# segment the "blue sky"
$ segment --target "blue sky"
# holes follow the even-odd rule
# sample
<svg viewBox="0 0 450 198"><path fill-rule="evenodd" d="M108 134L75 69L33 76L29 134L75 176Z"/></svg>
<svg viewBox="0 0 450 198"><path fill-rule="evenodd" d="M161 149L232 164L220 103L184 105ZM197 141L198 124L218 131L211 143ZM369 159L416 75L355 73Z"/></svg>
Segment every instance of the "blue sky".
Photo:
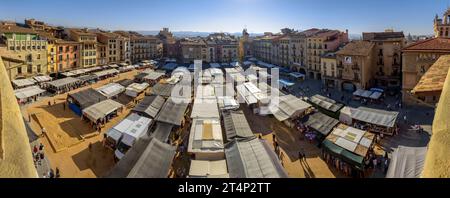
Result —
<svg viewBox="0 0 450 198"><path fill-rule="evenodd" d="M240 32L246 26L250 32L260 33L267 31L278 32L281 28L286 27L297 29L305 29L315 27L345 30L349 29L350 33L358 34L364 31L382 31L387 28L391 28L413 34L431 34L433 30L433 21L435 14L441 15L450 3L450 0L80 0L74 1L58 0L3 0L0 4L0 20L14 20L22 22L26 18L34 18L53 24L68 26L76 26L99 27L104 29L149 30L158 30L164 27L168 27L173 31Z"/></svg>

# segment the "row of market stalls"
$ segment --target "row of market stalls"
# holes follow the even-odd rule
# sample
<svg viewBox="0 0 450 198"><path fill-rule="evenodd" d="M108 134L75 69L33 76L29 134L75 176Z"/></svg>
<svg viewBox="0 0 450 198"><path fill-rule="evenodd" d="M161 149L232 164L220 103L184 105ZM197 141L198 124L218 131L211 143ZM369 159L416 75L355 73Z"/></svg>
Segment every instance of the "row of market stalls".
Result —
<svg viewBox="0 0 450 198"><path fill-rule="evenodd" d="M24 104L29 103L33 101L37 101L38 97L39 97L45 94L46 91L38 86L30 86L23 88L14 90L15 94L16 97L19 103L20 104Z"/></svg>
<svg viewBox="0 0 450 198"><path fill-rule="evenodd" d="M373 101L379 101L383 96L384 91L381 89L374 88L370 90L357 89L353 94L353 98L357 100L363 99L367 99Z"/></svg>

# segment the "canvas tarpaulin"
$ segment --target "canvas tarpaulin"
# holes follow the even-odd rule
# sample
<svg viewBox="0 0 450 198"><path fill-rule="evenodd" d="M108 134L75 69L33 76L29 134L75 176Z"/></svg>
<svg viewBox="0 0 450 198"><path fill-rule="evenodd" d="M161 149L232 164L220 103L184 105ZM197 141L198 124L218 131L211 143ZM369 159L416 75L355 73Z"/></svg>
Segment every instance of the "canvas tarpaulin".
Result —
<svg viewBox="0 0 450 198"><path fill-rule="evenodd" d="M147 96L137 105L136 105L132 111L135 112L139 112L137 113L144 114L152 118L155 118L162 107L165 101L166 100L162 97L157 95L150 95L152 96Z"/></svg>
<svg viewBox="0 0 450 198"><path fill-rule="evenodd" d="M420 178L424 165L427 151L427 147L412 147L400 146L395 149L392 155L391 159L387 173L386 178Z"/></svg>
<svg viewBox="0 0 450 198"><path fill-rule="evenodd" d="M99 92L109 98L111 98L118 95L119 94L125 91L125 87L117 83L110 83L96 89Z"/></svg>
<svg viewBox="0 0 450 198"><path fill-rule="evenodd" d="M88 107L83 110L83 114L87 116L90 120L94 122L98 120L99 119L106 117L106 116L122 107L123 107L123 105L119 103L109 99L108 99L101 102L95 104Z"/></svg>
<svg viewBox="0 0 450 198"><path fill-rule="evenodd" d="M157 122L156 127L152 134L152 138L153 137L161 141L162 142L167 142L171 133L172 129L174 126L174 125L166 123L161 122Z"/></svg>
<svg viewBox="0 0 450 198"><path fill-rule="evenodd" d="M315 95L310 98L310 100L311 102L316 105L326 110L333 112L337 112L342 108L345 106L329 98L319 95Z"/></svg>
<svg viewBox="0 0 450 198"><path fill-rule="evenodd" d="M286 120L295 116L311 107L311 105L296 97L292 95L285 95L279 97L279 103L277 107L273 107L277 110L273 111L272 112L278 121L282 121Z"/></svg>
<svg viewBox="0 0 450 198"><path fill-rule="evenodd" d="M356 109L351 109L351 116L353 119L381 126L390 127L394 127L395 124L397 119L398 113L398 112L380 110L378 109L373 109L364 107L360 107Z"/></svg>
<svg viewBox="0 0 450 198"><path fill-rule="evenodd" d="M231 141L231 140L236 138L237 139L254 137L254 135L251 129L243 112L241 111L232 111L228 112L223 112L223 121L226 134L227 140Z"/></svg>
<svg viewBox="0 0 450 198"><path fill-rule="evenodd" d="M158 83L151 88L151 93L157 95L159 95L165 97L170 97L172 94L172 90L174 87L174 85L168 84L164 84Z"/></svg>
<svg viewBox="0 0 450 198"><path fill-rule="evenodd" d="M254 138L250 140L243 140L239 141L235 140L227 144L225 148L225 152L229 174L230 178L286 178L287 175L279 161L276 155L269 147L265 141L257 138Z"/></svg>
<svg viewBox="0 0 450 198"><path fill-rule="evenodd" d="M316 113L309 115L304 124L308 126L321 133L322 135L327 136L331 131L339 122L339 121L324 114L319 112L316 112Z"/></svg>
<svg viewBox="0 0 450 198"><path fill-rule="evenodd" d="M68 95L69 102L78 104L82 109L83 109L99 102L103 101L107 99L106 97L95 90L91 88L71 94ZM72 101L70 100L73 99Z"/></svg>
<svg viewBox="0 0 450 198"><path fill-rule="evenodd" d="M188 103L184 102L176 102L171 98L169 98L165 103L156 119L157 121L169 123L174 125L179 126L181 125L183 120L184 120L184 116L188 106Z"/></svg>
<svg viewBox="0 0 450 198"><path fill-rule="evenodd" d="M152 140L144 151L139 159L131 170L127 177L128 178L167 178L176 152L176 147L170 145L162 142L154 138Z"/></svg>
<svg viewBox="0 0 450 198"><path fill-rule="evenodd" d="M82 82L79 79L71 77L65 77L67 78L59 79L54 81L48 82L48 85L52 86L56 88L61 88L65 86L69 86L74 84L77 83Z"/></svg>
<svg viewBox="0 0 450 198"><path fill-rule="evenodd" d="M45 92L46 91L42 89L38 86L29 86L31 87L27 87L20 89L14 90L16 98L19 99L24 99L35 96L41 94Z"/></svg>

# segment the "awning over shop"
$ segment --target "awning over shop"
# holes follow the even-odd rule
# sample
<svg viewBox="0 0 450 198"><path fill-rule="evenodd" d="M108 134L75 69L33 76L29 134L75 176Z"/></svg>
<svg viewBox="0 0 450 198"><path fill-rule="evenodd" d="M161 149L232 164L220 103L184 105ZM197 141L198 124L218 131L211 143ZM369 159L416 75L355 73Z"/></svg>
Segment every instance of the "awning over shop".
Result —
<svg viewBox="0 0 450 198"><path fill-rule="evenodd" d="M192 122L191 129L189 135L188 153L207 153L212 155L207 156L209 160L217 159L216 154L223 157L224 150L223 138L221 126L219 118L215 118L201 119L194 118Z"/></svg>
<svg viewBox="0 0 450 198"><path fill-rule="evenodd" d="M16 98L19 99L25 99L31 97L36 96L45 92L46 91L42 89L38 86L29 86L31 87L27 87L20 89L14 90Z"/></svg>
<svg viewBox="0 0 450 198"><path fill-rule="evenodd" d="M420 178L424 166L425 160L426 155L428 150L427 147L412 147L400 146L393 151L388 170L385 178Z"/></svg>
<svg viewBox="0 0 450 198"><path fill-rule="evenodd" d="M119 103L109 99L105 100L95 104L88 107L83 110L83 115L87 116L91 121L95 122L100 119L105 117L118 109L123 107L123 105Z"/></svg>
<svg viewBox="0 0 450 198"><path fill-rule="evenodd" d="M123 86L123 87L127 87L132 84L134 83L134 81L129 79L125 79L115 82L117 83Z"/></svg>
<svg viewBox="0 0 450 198"><path fill-rule="evenodd" d="M249 140L243 140L239 141L235 140L227 144L225 148L225 152L229 174L230 178L286 178L287 175L279 161L279 160L275 153L269 147L265 141L257 138L254 138Z"/></svg>
<svg viewBox="0 0 450 198"><path fill-rule="evenodd" d="M244 139L254 137L254 135L251 129L243 112L244 111L230 111L228 112L223 112L223 120L226 137L228 141L230 141L234 139Z"/></svg>
<svg viewBox="0 0 450 198"><path fill-rule="evenodd" d="M350 109L351 113L351 117L356 120L377 125L391 128L395 126L398 114L398 112L380 110L378 109L373 109L365 107L360 107L356 109L354 108Z"/></svg>
<svg viewBox="0 0 450 198"><path fill-rule="evenodd" d="M308 126L321 133L322 135L327 136L339 122L339 121L324 114L319 112L316 112L316 113L309 115L306 120L305 125Z"/></svg>
<svg viewBox="0 0 450 198"><path fill-rule="evenodd" d="M86 75L82 76L76 78L83 82L86 82L98 79L98 77L94 75Z"/></svg>

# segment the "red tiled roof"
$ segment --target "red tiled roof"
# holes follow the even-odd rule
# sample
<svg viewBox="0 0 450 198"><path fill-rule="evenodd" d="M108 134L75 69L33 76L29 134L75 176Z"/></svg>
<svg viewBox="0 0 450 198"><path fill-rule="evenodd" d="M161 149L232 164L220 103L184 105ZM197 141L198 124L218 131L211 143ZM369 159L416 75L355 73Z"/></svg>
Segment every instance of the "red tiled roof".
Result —
<svg viewBox="0 0 450 198"><path fill-rule="evenodd" d="M422 41L420 41L405 47L404 49L403 47L403 51L439 51L450 52L450 38L432 38Z"/></svg>

